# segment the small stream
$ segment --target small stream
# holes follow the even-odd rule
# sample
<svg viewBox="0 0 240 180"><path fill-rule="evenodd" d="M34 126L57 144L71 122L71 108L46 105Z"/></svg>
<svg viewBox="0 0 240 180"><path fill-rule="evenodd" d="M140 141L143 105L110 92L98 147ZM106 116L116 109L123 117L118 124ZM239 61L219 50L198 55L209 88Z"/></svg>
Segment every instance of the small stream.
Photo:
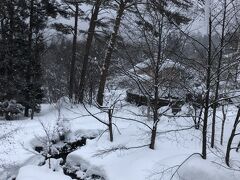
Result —
<svg viewBox="0 0 240 180"><path fill-rule="evenodd" d="M84 173L88 170L75 169L74 171L72 167L66 166L66 161L68 154L86 145L87 138L88 139L93 139L96 137L82 137L82 138L76 141L70 142L61 142L61 145L57 145L55 148L57 149L57 153L53 153L47 158L45 158L45 162L41 165L48 163L49 158L58 160L62 159L61 160L60 166L62 167L64 174L72 178L72 179L81 180L104 180L104 178L100 176L92 174L93 175L86 175L85 178L81 179L77 174L79 173L76 173L80 170L81 170L83 174ZM39 153L44 153L44 147L40 145L34 147L34 150L38 152Z"/></svg>

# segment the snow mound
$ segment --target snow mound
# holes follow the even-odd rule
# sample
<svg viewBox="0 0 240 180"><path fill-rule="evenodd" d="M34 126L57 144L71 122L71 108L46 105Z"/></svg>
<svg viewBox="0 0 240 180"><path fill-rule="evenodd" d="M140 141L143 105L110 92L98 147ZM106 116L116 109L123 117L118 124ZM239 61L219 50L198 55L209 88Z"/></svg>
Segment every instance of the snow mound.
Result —
<svg viewBox="0 0 240 180"><path fill-rule="evenodd" d="M179 179L188 180L239 180L240 174L240 173L232 170L229 170L220 165L214 163L207 160L204 160L199 157L200 158L193 158L185 163L179 170Z"/></svg>
<svg viewBox="0 0 240 180"><path fill-rule="evenodd" d="M22 167L19 171L19 173L16 179L17 180L71 180L71 178L66 176L61 172L54 172L46 167L42 167L30 165Z"/></svg>

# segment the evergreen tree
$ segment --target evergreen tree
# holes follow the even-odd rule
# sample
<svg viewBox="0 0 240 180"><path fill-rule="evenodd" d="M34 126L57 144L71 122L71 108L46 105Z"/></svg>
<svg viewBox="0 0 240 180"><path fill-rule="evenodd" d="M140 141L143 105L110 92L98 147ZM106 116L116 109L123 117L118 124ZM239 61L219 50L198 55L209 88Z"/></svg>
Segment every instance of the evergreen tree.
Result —
<svg viewBox="0 0 240 180"><path fill-rule="evenodd" d="M38 110L39 105L43 97L43 93L41 88L42 84L41 77L41 68L40 55L42 51L43 53L44 47L44 41L43 32L47 26L47 24L49 17L56 17L57 11L55 1L51 0L33 0L29 1L26 1L26 6L28 10L29 23L28 28L28 43L29 51L25 77L26 85L23 91L24 96L25 116L28 117L29 115L29 110L31 107L32 111L31 118L33 118L34 111Z"/></svg>
<svg viewBox="0 0 240 180"><path fill-rule="evenodd" d="M41 77L41 54L44 49L44 40L43 31L47 26L48 17L56 17L57 11L55 0L33 0L29 1L23 0L5 0L0 2L0 20L1 24L0 29L1 34L0 39L0 44L1 48L0 55L0 68L1 72L0 91L1 89L0 97L1 101L14 99L16 100L25 106L25 116L29 116L29 109L32 108L32 117L34 112L41 102L43 95L41 88L42 84Z"/></svg>
<svg viewBox="0 0 240 180"><path fill-rule="evenodd" d="M1 9L1 30L0 47L1 45L0 60L1 77L0 86L1 92L0 96L1 100L19 99L21 92L21 90L24 86L23 77L24 69L26 62L25 60L27 56L27 32L26 30L27 28L25 12L24 8L25 8L23 1L16 0L14 1L9 1L5 0L7 1L2 1L0 5Z"/></svg>

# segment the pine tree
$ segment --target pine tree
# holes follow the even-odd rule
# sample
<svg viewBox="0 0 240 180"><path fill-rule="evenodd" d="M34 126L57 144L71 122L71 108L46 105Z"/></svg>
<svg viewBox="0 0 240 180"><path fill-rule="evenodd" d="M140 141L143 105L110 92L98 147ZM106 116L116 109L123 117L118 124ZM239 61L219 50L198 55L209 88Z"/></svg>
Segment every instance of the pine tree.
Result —
<svg viewBox="0 0 240 180"><path fill-rule="evenodd" d="M56 8L54 2L56 1L42 0L30 0L26 5L28 12L29 21L28 32L28 60L26 68L25 78L26 84L24 91L23 89L24 98L25 112L25 116L28 117L29 115L29 109L33 110L32 111L31 118L33 118L34 111L38 110L39 105L43 97L43 93L41 88L42 84L41 77L41 64L40 60L41 60L40 54L44 49L44 42L43 31L47 26L47 22L49 17L56 17L57 13Z"/></svg>
<svg viewBox="0 0 240 180"><path fill-rule="evenodd" d="M8 100L15 99L23 105L25 106L25 116L29 116L29 109L31 108L33 113L41 102L43 95L41 88L42 84L41 77L41 61L40 63L41 53L44 49L44 42L43 31L47 26L47 21L49 16L54 17L56 16L56 10L54 1L44 0L33 0L29 1L21 0L12 0L14 1L5 0L0 3L1 10L0 11L1 16L0 18L1 26L0 47L1 45L0 60L1 78L0 87L1 91L0 98L3 100Z"/></svg>
<svg viewBox="0 0 240 180"><path fill-rule="evenodd" d="M7 99L5 100L17 99L18 101L20 95L20 91L24 85L22 81L23 74L24 70L25 59L27 55L27 44L26 40L27 36L26 28L27 26L25 21L26 19L24 8L24 2L17 0L13 1L2 1L0 5L1 7L1 40L0 38L1 52L0 58L1 63L0 67L1 71L1 80L0 84L1 92L1 96L0 94L2 100Z"/></svg>

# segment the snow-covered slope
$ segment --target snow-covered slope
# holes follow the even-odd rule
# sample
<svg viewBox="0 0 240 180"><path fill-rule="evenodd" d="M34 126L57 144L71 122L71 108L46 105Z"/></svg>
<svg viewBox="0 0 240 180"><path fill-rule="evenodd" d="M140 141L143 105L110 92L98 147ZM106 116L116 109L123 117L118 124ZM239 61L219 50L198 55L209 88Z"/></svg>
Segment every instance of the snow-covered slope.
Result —
<svg viewBox="0 0 240 180"><path fill-rule="evenodd" d="M227 169L223 159L229 134L232 126L232 121L235 117L236 112L236 108L232 107L229 110L226 126L224 146L219 146L219 142L221 119L217 120L216 148L208 151L208 159L203 161L199 154L195 154L185 161L192 153L201 153L201 131L193 129L180 130L193 125L192 118L173 118L161 117L158 129L159 133L157 138L155 150L149 149L147 145L150 141L150 130L142 124L136 122L114 118L113 121L117 126L120 132L114 126L114 142L109 142L109 137L107 132L92 140L88 140L85 146L69 154L67 158L67 166L78 171L77 174L82 177L86 174L94 174L102 176L107 180L138 180L153 179L158 180L162 178L164 180L169 180L176 170L178 170L173 179L177 180L181 179L192 180L238 180L240 176L239 172ZM41 114L33 120L27 119L25 120L11 121L11 128L19 127L19 130L14 133L8 141L2 141L1 152L0 156L2 160L0 165L6 165L1 169L5 172L8 170L9 176L17 173L18 167L22 167L19 172L17 180L25 180L41 178L41 180L70 179L63 174L61 168L57 172L47 169L47 166L41 167L36 166L40 160L40 156L33 153L32 144L37 137L45 135L43 128L39 122L40 120L44 124L53 127L56 122L58 112L53 105L43 105L43 110ZM106 127L87 114L83 106L77 106L65 106L61 111L61 116L69 120L72 138L79 138L84 135L97 135L104 131ZM113 116L132 118L145 123L150 126L153 123L146 118L138 115L146 112L145 107L138 107L122 102L122 107L118 106ZM99 110L93 107L88 106L88 109L102 119L107 120L107 113L98 114ZM239 154L233 151L231 156L233 160L231 164L235 165L240 159ZM1 173L0 179L5 180L7 176L4 177L5 173ZM218 116L221 117L221 109L218 109ZM181 113L187 111L185 107ZM168 133L164 132L171 131Z"/></svg>

